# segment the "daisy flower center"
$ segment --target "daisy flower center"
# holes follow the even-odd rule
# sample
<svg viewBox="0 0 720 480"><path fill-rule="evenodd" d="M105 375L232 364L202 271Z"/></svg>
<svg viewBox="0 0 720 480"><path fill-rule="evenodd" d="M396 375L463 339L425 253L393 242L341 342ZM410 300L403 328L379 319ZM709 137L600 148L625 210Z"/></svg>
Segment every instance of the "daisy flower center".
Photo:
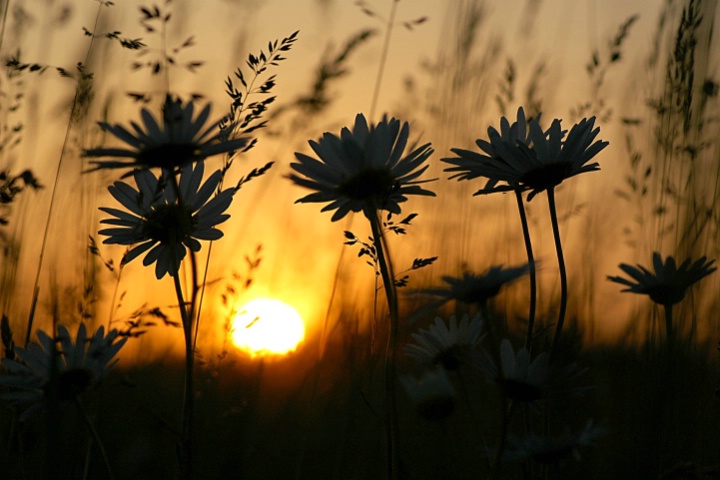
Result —
<svg viewBox="0 0 720 480"><path fill-rule="evenodd" d="M468 304L483 303L495 296L499 293L501 286L499 285L476 285L460 290L457 294L457 298L463 302Z"/></svg>
<svg viewBox="0 0 720 480"><path fill-rule="evenodd" d="M676 287L671 285L658 285L647 288L647 292L653 302L662 305L673 305L682 301L685 295L685 289Z"/></svg>
<svg viewBox="0 0 720 480"><path fill-rule="evenodd" d="M137 155L136 162L142 165L165 167L174 165L181 166L186 164L198 158L200 152L196 145L192 143L183 144L171 143L166 143L142 149Z"/></svg>
<svg viewBox="0 0 720 480"><path fill-rule="evenodd" d="M163 204L155 207L148 213L143 224L143 237L151 239L164 245L169 245L172 241L177 242L181 242L190 237L194 230L196 223L191 211L188 207L177 204Z"/></svg>
<svg viewBox="0 0 720 480"><path fill-rule="evenodd" d="M90 370L83 368L72 368L60 373L55 381L52 381L45 386L45 392L47 396L54 387L60 400L64 401L69 400L82 393L92 384L93 375Z"/></svg>
<svg viewBox="0 0 720 480"><path fill-rule="evenodd" d="M572 171L572 164L565 162L553 163L533 169L523 174L520 178L520 183L540 191L549 189L558 185L570 175Z"/></svg>
<svg viewBox="0 0 720 480"><path fill-rule="evenodd" d="M393 192L395 185L395 179L388 168L383 167L381 168L370 168L364 169L341 183L338 188L338 193L354 200L367 200L374 199L384 200Z"/></svg>

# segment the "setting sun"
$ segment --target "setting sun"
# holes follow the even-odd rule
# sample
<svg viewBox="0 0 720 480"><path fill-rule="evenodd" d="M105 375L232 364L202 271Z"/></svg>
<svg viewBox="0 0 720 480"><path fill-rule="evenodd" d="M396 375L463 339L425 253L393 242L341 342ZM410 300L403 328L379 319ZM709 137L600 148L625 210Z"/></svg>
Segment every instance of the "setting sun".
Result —
<svg viewBox="0 0 720 480"><path fill-rule="evenodd" d="M253 356L273 354L280 355L294 351L297 346L304 338L304 322L296 310L284 302L275 299L259 298L251 301L244 305L233 321L232 340L235 346Z"/></svg>

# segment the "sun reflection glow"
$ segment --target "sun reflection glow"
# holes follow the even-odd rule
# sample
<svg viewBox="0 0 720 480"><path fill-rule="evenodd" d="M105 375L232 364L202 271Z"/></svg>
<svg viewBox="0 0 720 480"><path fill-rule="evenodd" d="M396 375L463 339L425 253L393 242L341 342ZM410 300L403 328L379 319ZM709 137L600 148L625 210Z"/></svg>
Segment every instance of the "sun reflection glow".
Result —
<svg viewBox="0 0 720 480"><path fill-rule="evenodd" d="M242 307L234 319L231 334L233 344L238 348L248 353L252 356L281 355L294 351L304 337L304 322L296 310L284 302L274 299L261 298L250 301Z"/></svg>

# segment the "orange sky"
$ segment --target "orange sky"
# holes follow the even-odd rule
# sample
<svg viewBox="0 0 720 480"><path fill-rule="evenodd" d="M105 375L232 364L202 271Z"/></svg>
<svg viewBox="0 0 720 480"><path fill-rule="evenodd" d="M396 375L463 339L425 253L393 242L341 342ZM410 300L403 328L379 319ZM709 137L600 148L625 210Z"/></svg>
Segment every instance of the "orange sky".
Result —
<svg viewBox="0 0 720 480"><path fill-rule="evenodd" d="M319 214L319 205L292 205L304 192L285 179L294 150L308 151L306 141L350 123L357 112L369 112L385 26L379 19L366 16L350 0L185 1L172 2L176 12L167 44L171 47L192 33L197 44L182 55L185 60L201 59L207 63L195 74L171 72L171 88L181 93L200 91L216 104L215 116L225 111L224 78L243 62L249 52L255 53L270 41L300 30L299 40L277 72L279 105L306 91L318 60L330 43L337 50L349 36L363 28L378 28L379 34L352 56L348 75L332 87L333 105L301 139L285 131L285 137L261 138L260 146L243 160L248 167L236 169L235 178L272 159L277 163L270 173L246 186L238 195L224 239L215 245L212 273L218 278L244 269L244 258L259 242L264 245L263 262L249 296L277 296L296 306L310 322L310 331L317 334L329 298L346 224L331 224L329 214ZM642 15L627 42L628 59L607 80L616 107L632 115L634 108L625 91L632 83L632 68L648 53L661 1L485 1L488 18L481 30L480 46L496 40L520 68L520 84L525 85L538 58L548 58L544 95L550 108L549 118L567 115L570 108L586 96L589 88L584 69L593 48L603 48L622 22L635 13ZM447 18L450 2L438 0L404 0L398 3L398 22L427 17L428 21L410 31L397 25L392 38L377 112L410 110L402 84L409 74L422 82L421 63L433 59L447 41L453 21ZM92 28L97 4L87 1L76 7L66 23L59 25L60 2L27 1L26 5L33 18L21 35L11 23L2 48L4 57L21 48L24 60L70 68L85 55L88 43L80 27ZM73 92L73 83L48 71L43 77L27 77L24 121L27 126L24 143L14 159L37 170L40 179L49 186L55 173L67 122L67 106ZM87 235L94 233L91 219L69 213L78 205L73 196L82 185L87 193L83 201L95 205L108 201L104 190L110 179L99 175L78 177L77 145L93 146L101 139L98 128L73 134L69 156L61 172L51 243L72 239L77 245L69 250L52 249L43 276L82 272L81 257ZM99 119L106 99L111 99L108 110L113 123L137 117L137 106L123 96L123 91L154 89L146 73L129 73L127 67L135 58L131 52L108 47L107 41L98 40L89 61L96 78L96 103L89 113ZM33 279L49 197L49 188L27 200L26 239L21 265L22 288L27 291ZM434 218L419 217L407 243L394 249L400 262L410 262L412 258L444 255L429 238L436 233L437 209L424 198L408 207ZM100 31L122 30L122 36L156 42L138 28L138 6L147 2L125 1L103 11ZM127 267L126 280L135 286L147 282L147 287L132 289L125 300L127 308L146 299L149 287L163 300L172 291L169 279L158 285L151 281L152 273L138 262ZM346 267L341 273L366 296L372 292L372 271L358 260L359 267ZM600 161L611 162L612 149L622 145L621 132L613 125L606 125L601 137L612 142ZM477 269L522 258L521 248L494 259L472 259L469 266ZM459 263L454 246L444 269L429 271L419 277L435 282ZM618 261L626 261L622 247L609 255L611 265L597 275L601 284L605 274L615 274ZM580 182L579 195L620 174L604 172L592 180ZM497 124L495 111L478 113L478 124ZM385 17L391 2L376 0L367 4ZM359 217L351 226L358 235L368 235ZM432 131L419 129L424 141L437 142ZM118 260L122 250L107 248L103 253ZM350 249L345 258L346 263L354 261L355 251ZM614 286L601 286L601 292L618 292ZM547 275L554 275L550 256ZM434 161L446 155L445 150L437 152ZM446 189L444 177L437 188ZM616 328L622 321L607 322ZM499 62L498 78L505 62ZM641 106L641 94L633 100Z"/></svg>

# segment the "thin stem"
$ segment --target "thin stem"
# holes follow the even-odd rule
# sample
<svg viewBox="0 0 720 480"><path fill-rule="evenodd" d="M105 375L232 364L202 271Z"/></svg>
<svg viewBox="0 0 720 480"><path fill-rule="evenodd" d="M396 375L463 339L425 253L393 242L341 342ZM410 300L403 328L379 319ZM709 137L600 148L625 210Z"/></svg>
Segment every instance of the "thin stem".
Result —
<svg viewBox="0 0 720 480"><path fill-rule="evenodd" d="M388 248L383 234L378 210L368 209L364 212L371 225L373 240L383 281L383 285L387 299L390 319L389 324L389 331L386 348L385 365L386 415L387 479L398 479L398 440L397 436L398 430L397 405L395 390L396 378L396 346L397 342L399 317L397 296L392 269L392 264L389 260Z"/></svg>
<svg viewBox="0 0 720 480"><path fill-rule="evenodd" d="M92 438L99 450L110 480L114 480L114 477L106 451L97 431L80 403L78 398L74 395L73 402Z"/></svg>
<svg viewBox="0 0 720 480"><path fill-rule="evenodd" d="M536 311L537 288L536 275L536 270L528 223L523 201L522 197L522 193L519 189L515 191L516 199L522 227L524 242L529 266L530 286L530 300L527 333L525 345L526 350L530 353L532 348L533 334Z"/></svg>
<svg viewBox="0 0 720 480"><path fill-rule="evenodd" d="M672 312L673 306L670 304L663 305L665 315L666 329L666 333L668 344L671 345L674 340L674 336L673 317Z"/></svg>
<svg viewBox="0 0 720 480"><path fill-rule="evenodd" d="M392 0L393 2L389 18L379 65L378 73L376 79L370 111L369 117L372 121L378 100L388 53L390 44L392 30L393 30L395 16L399 0Z"/></svg>
<svg viewBox="0 0 720 480"><path fill-rule="evenodd" d="M172 258L176 263L173 278L180 311L182 319L185 345L185 377L182 420L181 449L182 454L181 463L181 478L187 480L192 477L192 431L194 407L194 393L193 382L194 372L193 325L194 305L186 306L180 280L180 263L177 259L177 243L171 231L170 245ZM171 186L174 190L177 203L182 206L182 199L176 175L170 174ZM193 280L192 302L196 301L196 292L197 270L194 264L193 251L191 255L193 266L192 270Z"/></svg>
<svg viewBox="0 0 720 480"><path fill-rule="evenodd" d="M554 188L549 188L547 193L554 239L558 261L561 285L561 296L559 313L553 341L551 348L551 357L557 347L561 334L566 312L568 295L566 270L560 236L554 193Z"/></svg>

